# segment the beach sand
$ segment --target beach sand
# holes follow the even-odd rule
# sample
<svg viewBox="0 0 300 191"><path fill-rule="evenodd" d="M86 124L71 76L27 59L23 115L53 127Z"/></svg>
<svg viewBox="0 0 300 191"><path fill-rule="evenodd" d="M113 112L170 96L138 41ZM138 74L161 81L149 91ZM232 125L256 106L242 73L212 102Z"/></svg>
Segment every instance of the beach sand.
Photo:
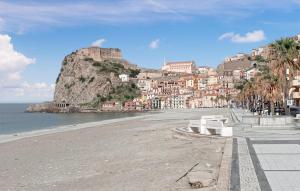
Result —
<svg viewBox="0 0 300 191"><path fill-rule="evenodd" d="M167 111L157 114L93 123L74 126L74 128L59 128L41 132L27 133L16 136L6 136L1 138L0 151L0 190L28 190L32 191L39 190L59 190L64 191L69 190L73 191L92 190L114 191L169 190L192 190L186 176L176 183L176 181L194 165L199 162L198 169L218 169L222 158L222 150L226 141L224 138L212 139L207 137L201 138L185 137L174 133L172 129L179 127L186 127L190 119L200 119L200 115L218 114L229 115L229 111L225 109L196 109L194 110L179 110Z"/></svg>

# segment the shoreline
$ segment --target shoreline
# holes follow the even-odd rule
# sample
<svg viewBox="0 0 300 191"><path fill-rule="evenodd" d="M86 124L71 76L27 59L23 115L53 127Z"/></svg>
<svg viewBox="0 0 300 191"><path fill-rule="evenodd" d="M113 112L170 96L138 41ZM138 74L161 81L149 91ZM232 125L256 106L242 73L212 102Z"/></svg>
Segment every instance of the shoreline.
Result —
<svg viewBox="0 0 300 191"><path fill-rule="evenodd" d="M19 140L25 138L29 138L38 136L51 134L64 132L71 131L88 128L98 127L104 125L120 122L133 120L136 119L142 119L142 118L150 116L157 113L152 112L154 113L150 114L144 115L139 116L125 117L124 117L99 121L82 123L66 125L47 127L46 129L29 131L25 132L16 133L8 134L0 134L0 144L14 141Z"/></svg>
<svg viewBox="0 0 300 191"><path fill-rule="evenodd" d="M125 190L138 191L142 189L153 190L194 190L189 183L208 174L211 179L212 190L221 183L226 183L228 164L226 163L223 170L220 166L223 160L224 147L227 142L225 138L212 139L208 137L194 137L184 136L174 133L173 129L187 126L189 120L199 119L202 115L215 114L225 114L229 116L229 110L208 109L198 110L181 110L161 112L157 115L147 115L123 118L63 127L46 131L32 132L6 138L5 143L0 145L1 156L0 177L0 185L3 190L70 190L76 191L89 190L94 191L105 190ZM195 168L185 176L183 176L191 167Z"/></svg>

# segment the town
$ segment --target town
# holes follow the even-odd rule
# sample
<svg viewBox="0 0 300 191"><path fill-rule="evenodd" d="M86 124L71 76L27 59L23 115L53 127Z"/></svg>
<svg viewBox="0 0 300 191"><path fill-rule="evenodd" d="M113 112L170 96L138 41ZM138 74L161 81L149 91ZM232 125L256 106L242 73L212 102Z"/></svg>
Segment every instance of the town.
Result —
<svg viewBox="0 0 300 191"><path fill-rule="evenodd" d="M243 80L251 81L259 71L258 66L262 64L261 59L268 57L269 46L254 49L249 53L239 53L233 56L225 58L224 62L215 69L207 66L197 66L194 61L182 61L174 62L164 61L161 70L142 70L136 78L131 78L126 74L118 75L124 84L132 80L136 82L141 91L141 96L130 101L126 101L122 110L129 111L159 109L172 109L195 108L224 107L229 107L237 105L236 99L240 91L235 87ZM299 89L300 83L298 80L300 76L297 75L292 82L293 90L292 98L295 102L294 103L299 105L300 95ZM101 109L105 111L121 109L122 104L114 101L104 102ZM291 38L299 42L300 40L300 35Z"/></svg>

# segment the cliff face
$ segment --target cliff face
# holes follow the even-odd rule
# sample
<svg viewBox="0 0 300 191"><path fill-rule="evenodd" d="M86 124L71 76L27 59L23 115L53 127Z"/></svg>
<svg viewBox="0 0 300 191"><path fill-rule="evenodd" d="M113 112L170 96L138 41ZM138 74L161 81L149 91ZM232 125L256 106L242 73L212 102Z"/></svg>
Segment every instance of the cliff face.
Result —
<svg viewBox="0 0 300 191"><path fill-rule="evenodd" d="M100 99L105 101L109 95L112 100L111 94L117 88L123 85L118 75L122 74L135 75L136 70L135 65L132 65L121 59L121 53L119 49L106 49L93 47L91 48L85 48L72 53L64 58L61 69L57 79L54 97L54 103L59 104L65 104L68 106L73 106L92 105L96 106Z"/></svg>

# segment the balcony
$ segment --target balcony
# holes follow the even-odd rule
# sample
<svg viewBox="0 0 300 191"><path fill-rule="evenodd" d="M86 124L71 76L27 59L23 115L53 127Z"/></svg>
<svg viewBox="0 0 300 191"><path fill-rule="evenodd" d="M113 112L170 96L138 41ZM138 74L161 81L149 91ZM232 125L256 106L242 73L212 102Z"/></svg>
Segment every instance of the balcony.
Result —
<svg viewBox="0 0 300 191"><path fill-rule="evenodd" d="M292 81L292 86L295 87L300 87L300 79L297 79Z"/></svg>
<svg viewBox="0 0 300 191"><path fill-rule="evenodd" d="M293 99L300 99L300 92L293 92Z"/></svg>

